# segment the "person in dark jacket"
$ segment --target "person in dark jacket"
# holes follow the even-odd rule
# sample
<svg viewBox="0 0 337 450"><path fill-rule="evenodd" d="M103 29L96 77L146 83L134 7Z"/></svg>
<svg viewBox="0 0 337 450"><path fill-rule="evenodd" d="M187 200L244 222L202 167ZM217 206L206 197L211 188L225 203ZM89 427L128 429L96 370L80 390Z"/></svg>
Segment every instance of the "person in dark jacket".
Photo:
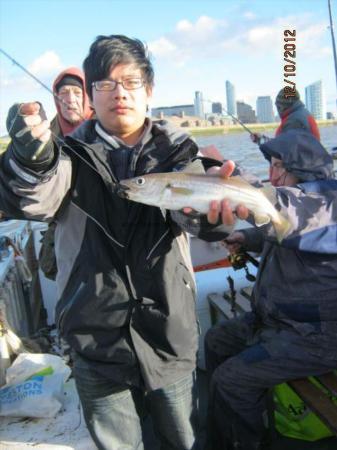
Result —
<svg viewBox="0 0 337 450"><path fill-rule="evenodd" d="M83 121L91 118L93 114L89 101L89 98L85 90L85 80L83 72L79 69L75 67L69 67L61 72L54 81L53 86L54 100L57 112L50 126L53 140L58 145L62 145L65 136L72 133ZM50 279L55 280L57 272L57 266L55 254L55 234L56 222L52 221L49 225L47 230L43 232L42 244L39 254L39 265L45 276Z"/></svg>
<svg viewBox="0 0 337 450"><path fill-rule="evenodd" d="M306 108L301 100L298 91L295 90L294 95L290 95L284 92L284 89L281 89L276 98L275 103L279 115L281 119L281 123L275 132L275 136L277 136L281 133L291 129L304 130L312 134L316 139L320 140L320 133L316 122L314 118Z"/></svg>
<svg viewBox="0 0 337 450"><path fill-rule="evenodd" d="M46 221L56 217L55 250L58 268L56 279L59 299L56 309L57 326L73 350L74 374L88 428L99 449L143 448L143 421L147 411L151 413L154 430L163 449L197 449L195 373L198 332L195 307L195 284L189 251L187 231L209 240L218 240L228 234L220 219L219 212L225 218L232 213L227 203L211 202L208 215L190 215L179 211L173 212L128 201L118 195L118 180L143 174L183 170L198 156L198 147L186 133L173 127L164 121L152 122L146 115L152 92L154 73L146 48L140 41L122 35L100 36L94 41L84 62L86 89L97 119L86 121L58 147L50 138L49 125L39 104L33 103L13 106L9 112L7 124L12 140L0 163L0 207L13 217ZM234 165L227 164L217 172L221 175L229 175Z"/></svg>
<svg viewBox="0 0 337 450"><path fill-rule="evenodd" d="M337 367L337 314L336 310L337 274L337 257L336 244L331 241L335 254L316 253L315 247L306 251L290 248L278 243L259 229L250 228L233 232L226 240L228 250L235 252L242 248L249 251L261 252L261 258L252 300L253 310L236 319L230 320L210 329L206 336L205 345L207 370L211 380L211 403L209 416L211 448L225 450L237 449L244 450L254 450L268 448L265 441L266 394L268 389L287 380L326 373ZM271 165L270 182L275 186L283 186L287 189L313 191L315 183L330 184L334 187L332 158L320 143L309 133L291 130L263 144L261 149ZM311 214L306 215L293 201L288 212L297 215L304 235L311 219L315 220L316 207L315 194L311 196ZM330 220L327 216L323 225Z"/></svg>
<svg viewBox="0 0 337 450"><path fill-rule="evenodd" d="M316 139L320 140L320 131L314 118L306 108L300 99L300 95L296 89L292 96L281 88L276 98L275 103L281 122L277 129L276 128L275 136L292 129L306 131L312 134ZM251 136L252 141L258 144L262 144L263 140L268 139L264 136L262 139L262 135L258 133L252 133Z"/></svg>

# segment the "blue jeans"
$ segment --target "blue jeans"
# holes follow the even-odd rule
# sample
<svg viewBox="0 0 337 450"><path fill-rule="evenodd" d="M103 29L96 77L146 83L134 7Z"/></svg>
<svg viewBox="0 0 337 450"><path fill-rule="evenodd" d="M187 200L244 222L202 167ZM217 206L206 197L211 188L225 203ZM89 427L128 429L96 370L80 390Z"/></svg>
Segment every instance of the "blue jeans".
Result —
<svg viewBox="0 0 337 450"><path fill-rule="evenodd" d="M140 389L116 385L93 370L91 365L81 358L74 358L74 375L88 429L95 443L100 450L141 450L145 448L152 450L159 448L163 450L196 450L197 402L195 374L191 374L179 380L164 388L145 393ZM155 434L160 444L160 447L153 443L144 446L143 440L144 428L144 420L149 411L151 417Z"/></svg>

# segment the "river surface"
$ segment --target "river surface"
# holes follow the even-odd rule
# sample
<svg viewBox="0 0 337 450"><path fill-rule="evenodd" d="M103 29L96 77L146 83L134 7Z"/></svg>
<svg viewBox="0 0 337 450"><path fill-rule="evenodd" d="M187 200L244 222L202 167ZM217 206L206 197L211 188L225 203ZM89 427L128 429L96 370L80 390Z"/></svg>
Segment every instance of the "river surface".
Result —
<svg viewBox="0 0 337 450"><path fill-rule="evenodd" d="M244 132L240 133L235 133L210 136L196 136L195 139L200 146L215 145L220 151L226 159L231 159L235 161L252 173L263 179L268 177L268 164L262 155L257 145L253 143L250 139L248 132ZM334 146L337 146L337 125L332 126L320 127L321 142L329 152ZM272 131L263 133L267 136L274 137L274 132ZM335 167L337 170L337 160L334 160Z"/></svg>

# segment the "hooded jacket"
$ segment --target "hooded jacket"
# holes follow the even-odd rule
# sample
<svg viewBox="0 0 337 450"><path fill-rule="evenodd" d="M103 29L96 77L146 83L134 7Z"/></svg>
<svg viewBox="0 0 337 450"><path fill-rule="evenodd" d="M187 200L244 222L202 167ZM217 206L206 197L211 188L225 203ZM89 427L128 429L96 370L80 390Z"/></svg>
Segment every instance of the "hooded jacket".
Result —
<svg viewBox="0 0 337 450"><path fill-rule="evenodd" d="M259 323L263 326L294 332L308 351L325 357L337 359L337 253L313 253L307 244L307 251L290 248L285 242L280 245L257 229L242 230L246 238L245 244L248 250L262 251L259 269L253 293L254 312ZM333 178L333 160L322 145L312 136L305 132L289 131L263 144L261 149L268 160L273 156L282 160L286 169L300 178L302 183L293 188L278 188L282 195L282 189L303 192L312 192L316 184L331 184L332 189L337 189ZM305 234L311 220L317 222L319 217L324 218L323 228L330 220L325 209L322 215L317 209L314 194L307 202L307 209L302 212L296 197L287 197L289 218L295 217L293 221L299 223L297 234ZM321 209L327 205L321 204Z"/></svg>
<svg viewBox="0 0 337 450"><path fill-rule="evenodd" d="M76 352L92 362L93 368L118 385L144 385L148 389L156 389L168 385L190 373L195 368L198 334L195 306L195 284L189 252L188 238L182 228L189 231L195 230L198 219L185 217L179 225L179 213L173 221L171 212L122 199L116 193L117 180L114 153L122 154L125 146L122 141L106 134L94 119L83 123L66 142L73 150L63 147L55 157L53 166L38 174L18 163L10 145L3 159L0 174L0 209L7 211L13 217L40 220L47 220L57 215L55 246L58 267L57 284L59 299L56 309L56 320L61 333ZM129 176L180 170L191 162L198 152L196 144L185 133L170 126L165 122L153 123L149 121L140 142L128 154ZM209 226L210 241L213 230L219 240L218 227L205 224L202 229L206 233ZM222 239L228 234L222 233Z"/></svg>
<svg viewBox="0 0 337 450"><path fill-rule="evenodd" d="M275 102L277 109L281 119L281 123L277 129L275 135L277 136L282 133L291 129L297 129L306 130L316 137L316 139L320 140L320 133L316 121L306 108L298 96L285 98L282 89L278 95Z"/></svg>
<svg viewBox="0 0 337 450"><path fill-rule="evenodd" d="M79 69L75 67L71 67L61 72L55 80L53 84L53 89L55 105L57 110L57 114L51 122L50 128L52 132L54 141L58 145L62 145L65 136L70 134L85 120L90 119L93 115L93 111L90 106L89 99L85 89L85 80L83 72ZM58 100L56 87L63 78L69 75L74 75L82 81L83 99L83 117L75 124L69 123L62 115L60 105ZM48 228L44 233L41 247L39 255L39 265L45 276L51 280L55 280L58 269L55 254L54 246L56 222L51 222Z"/></svg>
<svg viewBox="0 0 337 450"><path fill-rule="evenodd" d="M54 134L58 137L62 138L71 133L77 128L82 121L92 118L93 112L90 106L89 99L85 89L85 80L83 72L79 69L75 67L70 67L61 72L54 81L53 85L53 89L55 105L57 111L57 115L54 118L51 123L51 129ZM59 103L56 97L57 93L56 87L59 82L67 75L75 76L82 81L83 89L83 118L76 124L72 124L65 120L62 115Z"/></svg>

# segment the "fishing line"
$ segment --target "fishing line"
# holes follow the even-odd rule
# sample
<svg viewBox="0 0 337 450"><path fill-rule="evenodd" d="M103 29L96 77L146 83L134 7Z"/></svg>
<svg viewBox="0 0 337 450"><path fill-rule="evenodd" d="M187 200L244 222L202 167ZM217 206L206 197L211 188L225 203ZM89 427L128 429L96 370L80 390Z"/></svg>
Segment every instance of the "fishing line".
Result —
<svg viewBox="0 0 337 450"><path fill-rule="evenodd" d="M44 88L61 102L66 103L61 99L47 86L30 72L13 58L8 54L0 48L0 52L12 61L16 65L27 74ZM64 138L58 136L50 130L51 134L55 139L57 143L57 141L61 142L64 147L68 149L72 152L89 167L94 171L101 177L100 172L96 168L96 167L91 164L71 146L65 142ZM94 219L101 227L104 231L104 227L100 223L100 222L95 219L88 213L85 210L81 209L86 216L92 220ZM20 106L16 115L15 118L19 115L21 106ZM78 114L84 121L86 119L78 113ZM85 146L87 144L81 143Z"/></svg>
<svg viewBox="0 0 337 450"><path fill-rule="evenodd" d="M29 76L39 84L53 96L58 102L68 106L67 102L66 102L49 88L47 85L40 80L27 69L17 61L1 48L0 47L0 52L10 60L13 64L17 66ZM86 164L93 170L100 175L100 172L82 156L74 150L75 149L65 142L65 138L58 136L50 130L51 134L56 140L61 142L63 146L70 150L80 159ZM10 133L16 119L20 113L21 104L14 118L12 126L8 132ZM80 113L76 111L76 113L83 121L86 120Z"/></svg>
<svg viewBox="0 0 337 450"><path fill-rule="evenodd" d="M221 108L223 112L224 112L231 117L237 122L249 133L254 136L255 134L238 118L232 114L230 113L221 105ZM214 102L208 99L206 99L202 102L214 103ZM264 135L261 135L261 137L266 138L268 138Z"/></svg>
<svg viewBox="0 0 337 450"><path fill-rule="evenodd" d="M33 74L27 69L17 61L1 48L0 47L0 52L5 56L15 65L16 65L29 76L33 79L52 95L58 102L64 104L62 105L68 106L68 103L66 102L54 92L44 83L40 80ZM77 111L75 112L81 120L85 120L85 117L78 112Z"/></svg>

